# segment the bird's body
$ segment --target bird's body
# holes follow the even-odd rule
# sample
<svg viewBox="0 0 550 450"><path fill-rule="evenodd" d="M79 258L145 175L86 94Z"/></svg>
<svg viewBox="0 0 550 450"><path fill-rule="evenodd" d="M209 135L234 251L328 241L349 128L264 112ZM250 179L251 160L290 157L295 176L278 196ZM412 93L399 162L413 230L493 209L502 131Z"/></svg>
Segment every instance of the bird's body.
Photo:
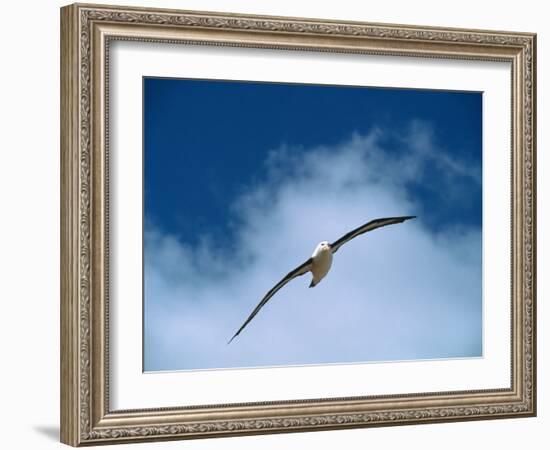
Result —
<svg viewBox="0 0 550 450"><path fill-rule="evenodd" d="M276 292L293 279L308 272L312 272L312 279L309 287L314 287L326 276L331 267L334 253L338 251L340 247L354 238L372 230L389 225L404 222L417 216L401 216L399 217L382 218L373 220L347 233L333 243L327 241L323 241L317 245L313 253L312 257L290 272L277 283L274 287L269 290L244 323L233 336L228 343L230 343L247 325Z"/></svg>
<svg viewBox="0 0 550 450"><path fill-rule="evenodd" d="M319 283L326 275L330 269L332 262L333 257L330 245L327 241L322 241L324 242L319 243L315 249L312 256L311 271L313 276L309 287L313 287Z"/></svg>

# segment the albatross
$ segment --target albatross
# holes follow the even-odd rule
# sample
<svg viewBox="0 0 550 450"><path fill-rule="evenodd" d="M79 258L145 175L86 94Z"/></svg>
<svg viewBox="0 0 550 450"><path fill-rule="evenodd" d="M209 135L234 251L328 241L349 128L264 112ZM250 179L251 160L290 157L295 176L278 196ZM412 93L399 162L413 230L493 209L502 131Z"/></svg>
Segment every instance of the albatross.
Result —
<svg viewBox="0 0 550 450"><path fill-rule="evenodd" d="M229 345L243 330L273 296L278 291L290 281L295 278L303 275L308 272L312 272L312 279L309 287L313 288L326 276L330 269L332 264L333 256L342 246L351 240L365 233L384 226L401 223L407 220L415 218L417 216L399 216L401 217L381 218L372 220L347 233L334 242L322 241L316 247L311 257L306 261L291 271L269 290L242 325L228 342Z"/></svg>

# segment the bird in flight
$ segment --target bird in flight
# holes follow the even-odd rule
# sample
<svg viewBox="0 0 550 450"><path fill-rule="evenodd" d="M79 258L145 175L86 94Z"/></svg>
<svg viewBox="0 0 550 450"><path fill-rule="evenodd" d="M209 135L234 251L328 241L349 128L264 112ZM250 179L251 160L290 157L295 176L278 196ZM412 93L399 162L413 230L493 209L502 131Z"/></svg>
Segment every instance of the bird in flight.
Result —
<svg viewBox="0 0 550 450"><path fill-rule="evenodd" d="M415 218L417 216L399 216L401 217L383 218L375 219L347 233L334 242L323 241L318 244L310 258L290 272L268 291L243 324L228 342L228 345L239 334L258 313L263 306L272 298L274 294L284 286L291 280L308 272L312 272L312 279L309 288L315 287L326 275L330 269L332 262L333 254L337 252L340 247L354 238L372 230L389 225L394 224L401 223L407 220Z"/></svg>

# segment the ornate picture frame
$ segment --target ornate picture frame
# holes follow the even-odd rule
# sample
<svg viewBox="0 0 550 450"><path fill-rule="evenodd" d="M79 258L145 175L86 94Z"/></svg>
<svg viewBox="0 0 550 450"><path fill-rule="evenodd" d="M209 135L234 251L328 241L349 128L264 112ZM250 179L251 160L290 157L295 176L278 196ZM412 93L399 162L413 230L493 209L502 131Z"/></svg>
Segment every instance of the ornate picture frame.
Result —
<svg viewBox="0 0 550 450"><path fill-rule="evenodd" d="M441 28L203 12L75 4L61 8L61 441L73 446L285 432L532 416L536 415L536 36L529 33ZM511 68L511 171L510 176L511 214L510 386L503 388L379 395L363 395L317 399L293 399L210 405L185 405L115 411L110 405L109 282L109 187L111 182L109 168L109 70L110 45L116 41L153 42L163 44L202 45L307 52L345 53L446 60L507 62Z"/></svg>

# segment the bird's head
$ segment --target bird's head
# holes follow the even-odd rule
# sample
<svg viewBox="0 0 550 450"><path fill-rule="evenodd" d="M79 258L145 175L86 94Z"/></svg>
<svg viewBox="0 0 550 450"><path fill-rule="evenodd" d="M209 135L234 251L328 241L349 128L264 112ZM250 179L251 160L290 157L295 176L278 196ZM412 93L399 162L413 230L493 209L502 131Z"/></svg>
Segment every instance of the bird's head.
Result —
<svg viewBox="0 0 550 450"><path fill-rule="evenodd" d="M323 241L319 243L318 246L317 246L319 250L326 250L330 249L330 243L327 241Z"/></svg>

